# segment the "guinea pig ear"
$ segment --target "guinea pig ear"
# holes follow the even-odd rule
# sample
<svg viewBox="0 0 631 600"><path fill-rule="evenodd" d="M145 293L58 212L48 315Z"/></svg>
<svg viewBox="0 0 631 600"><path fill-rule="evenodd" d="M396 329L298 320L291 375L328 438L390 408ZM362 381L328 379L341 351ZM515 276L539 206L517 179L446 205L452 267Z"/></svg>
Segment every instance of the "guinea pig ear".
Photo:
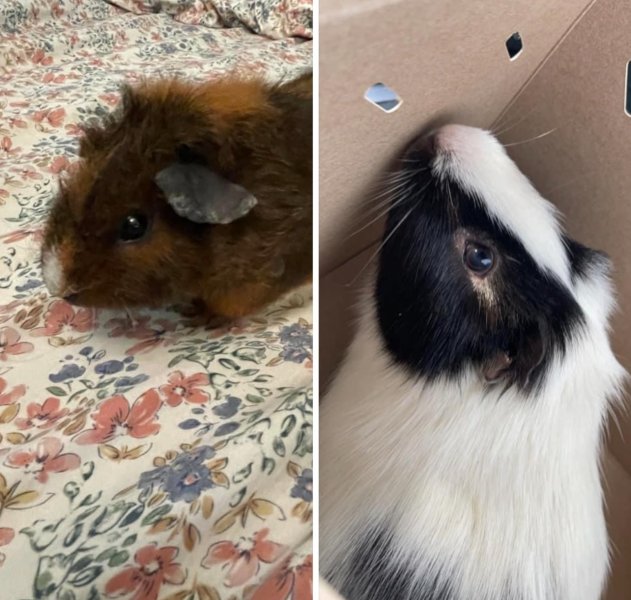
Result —
<svg viewBox="0 0 631 600"><path fill-rule="evenodd" d="M508 383L518 383L525 387L529 384L532 374L543 361L548 347L548 334L546 325L541 321L533 324L523 333L518 338L513 348L509 350L499 350L483 363L482 370L485 380L489 383L495 383L503 379Z"/></svg>
<svg viewBox="0 0 631 600"><path fill-rule="evenodd" d="M167 201L178 215L197 223L220 224L228 224L248 214L257 203L256 198L242 186L231 182L216 173L204 165L192 162L177 162L159 172L155 177L155 182L165 195Z"/></svg>

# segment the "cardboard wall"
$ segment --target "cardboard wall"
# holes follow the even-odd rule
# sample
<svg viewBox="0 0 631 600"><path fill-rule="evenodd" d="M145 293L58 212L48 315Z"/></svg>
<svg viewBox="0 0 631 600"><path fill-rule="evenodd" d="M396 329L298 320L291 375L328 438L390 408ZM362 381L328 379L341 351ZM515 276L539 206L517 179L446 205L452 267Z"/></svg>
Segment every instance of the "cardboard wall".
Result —
<svg viewBox="0 0 631 600"><path fill-rule="evenodd" d="M320 7L320 258L322 274L326 274L366 247L377 235L374 228L351 237L365 213L375 179L398 149L430 122L454 120L488 128L589 5L589 0L515 0L507 3L485 0L380 0L322 0ZM362 99L365 89L378 81L394 88L403 99L403 105L395 113L387 114ZM517 60L510 62L504 43L517 30L524 39L524 50Z"/></svg>
<svg viewBox="0 0 631 600"><path fill-rule="evenodd" d="M624 112L625 68L631 57L631 5L625 0L580 0L497 3L481 0L413 1L322 0L320 24L320 236L321 253L320 308L320 386L324 390L352 334L353 303L359 282L354 279L375 250L381 229L379 221L355 235L350 235L371 219L364 216L371 205L370 196L390 159L427 124L454 121L488 128L494 125L517 163L544 195L554 202L566 216L569 232L581 241L607 251L614 261L620 308L613 325L614 349L631 372L631 117ZM631 418L619 414L620 432L613 426L605 466L609 526L612 540L613 568L607 600L631 599L631 444ZM404 98L402 107L390 115L361 99L366 88L379 80L391 86ZM509 61L503 43L513 31L521 32L525 51L514 61Z"/></svg>

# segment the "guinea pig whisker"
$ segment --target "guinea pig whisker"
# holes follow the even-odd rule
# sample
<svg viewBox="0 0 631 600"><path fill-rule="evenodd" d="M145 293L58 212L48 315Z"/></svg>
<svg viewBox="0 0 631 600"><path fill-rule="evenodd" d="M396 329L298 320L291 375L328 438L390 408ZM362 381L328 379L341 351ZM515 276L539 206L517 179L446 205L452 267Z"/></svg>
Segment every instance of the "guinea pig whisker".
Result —
<svg viewBox="0 0 631 600"><path fill-rule="evenodd" d="M367 212L369 213L379 209L381 207L390 202L392 196L401 189L405 188L420 171L407 172L405 177L394 185L389 186L381 189L380 193L372 197L370 201L373 202L385 197L385 200L379 201L375 207L370 208Z"/></svg>
<svg viewBox="0 0 631 600"><path fill-rule="evenodd" d="M387 206L382 212L362 226L350 234L347 239L349 239L366 229L373 224L378 221L382 218L393 208L401 203L405 200L410 196L409 192L408 192L395 200L392 204Z"/></svg>
<svg viewBox="0 0 631 600"><path fill-rule="evenodd" d="M410 216L416 207L417 206L412 206L400 220L399 222L392 230L372 255L371 255L366 263L360 270L357 274L345 287L350 287L355 284L358 279L375 258L376 258L387 243Z"/></svg>
<svg viewBox="0 0 631 600"><path fill-rule="evenodd" d="M402 203L410 197L412 190L409 190L398 198L397 198L391 203L384 203L387 204L386 208L375 217L358 229L349 235L347 239L351 238L367 228L371 225L379 220L383 217L393 208L397 206ZM420 195L422 195L429 185L428 181L418 193Z"/></svg>
<svg viewBox="0 0 631 600"><path fill-rule="evenodd" d="M534 137L522 141L505 144L504 143L504 147L507 148L528 143L538 140L556 131L559 128L555 128L552 129Z"/></svg>
<svg viewBox="0 0 631 600"><path fill-rule="evenodd" d="M591 170L583 172L577 176L570 179L562 183L547 189L548 190L541 190L544 197L548 195L553 192L566 187L575 183L583 179L588 175L592 174L595 171Z"/></svg>
<svg viewBox="0 0 631 600"><path fill-rule="evenodd" d="M528 117L539 107L535 103L526 113L520 116L516 119L509 125L509 121L500 127L501 122L508 113L501 115L494 121L489 129L490 132L497 137L511 130L519 124L521 123ZM495 129L500 126L499 130Z"/></svg>

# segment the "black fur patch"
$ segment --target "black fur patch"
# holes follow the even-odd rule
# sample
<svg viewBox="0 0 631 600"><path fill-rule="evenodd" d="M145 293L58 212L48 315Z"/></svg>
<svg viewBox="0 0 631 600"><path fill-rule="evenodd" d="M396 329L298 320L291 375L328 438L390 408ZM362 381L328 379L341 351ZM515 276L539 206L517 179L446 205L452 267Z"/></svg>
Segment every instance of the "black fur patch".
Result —
<svg viewBox="0 0 631 600"><path fill-rule="evenodd" d="M574 278L583 278L587 273L589 268L596 264L603 271L608 273L610 269L610 258L603 252L594 250L579 243L565 236L564 243L568 251L568 255L572 266L572 274Z"/></svg>
<svg viewBox="0 0 631 600"><path fill-rule="evenodd" d="M538 266L518 239L489 216L480 200L469 195L455 183L439 179L427 168L431 156L426 149L408 151L405 164L411 175L407 188L393 202L389 213L380 260L375 294L379 324L386 348L394 360L405 367L414 375L434 379L441 376L457 377L470 365L481 369L501 353L511 357L511 365L502 378L505 385L515 385L528 392L540 383L555 352L564 352L569 337L577 332L583 321L582 311L565 285ZM475 290L464 266L462 252L453 241L458 232L490 246L498 258L495 270L488 278L493 294L493 302L485 302ZM577 271L583 271L596 253L567 239L568 255Z"/></svg>
<svg viewBox="0 0 631 600"><path fill-rule="evenodd" d="M351 559L350 570L340 591L346 600L454 600L447 583L440 583L429 578L425 580L414 569L407 565L395 566L391 560L393 548L391 536L383 530L365 535Z"/></svg>

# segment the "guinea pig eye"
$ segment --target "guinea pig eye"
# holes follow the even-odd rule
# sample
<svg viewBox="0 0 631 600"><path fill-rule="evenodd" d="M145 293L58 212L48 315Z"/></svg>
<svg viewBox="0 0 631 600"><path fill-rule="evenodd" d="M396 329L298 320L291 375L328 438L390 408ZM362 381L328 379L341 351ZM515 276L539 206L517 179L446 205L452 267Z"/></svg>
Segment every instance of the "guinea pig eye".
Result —
<svg viewBox="0 0 631 600"><path fill-rule="evenodd" d="M488 273L493 266L495 261L493 251L489 247L479 244L470 242L466 246L464 252L464 263L468 269L479 275L484 275Z"/></svg>
<svg viewBox="0 0 631 600"><path fill-rule="evenodd" d="M119 234L119 238L121 241L128 242L139 240L146 234L149 222L147 217L140 213L133 213L126 216L123 220Z"/></svg>

